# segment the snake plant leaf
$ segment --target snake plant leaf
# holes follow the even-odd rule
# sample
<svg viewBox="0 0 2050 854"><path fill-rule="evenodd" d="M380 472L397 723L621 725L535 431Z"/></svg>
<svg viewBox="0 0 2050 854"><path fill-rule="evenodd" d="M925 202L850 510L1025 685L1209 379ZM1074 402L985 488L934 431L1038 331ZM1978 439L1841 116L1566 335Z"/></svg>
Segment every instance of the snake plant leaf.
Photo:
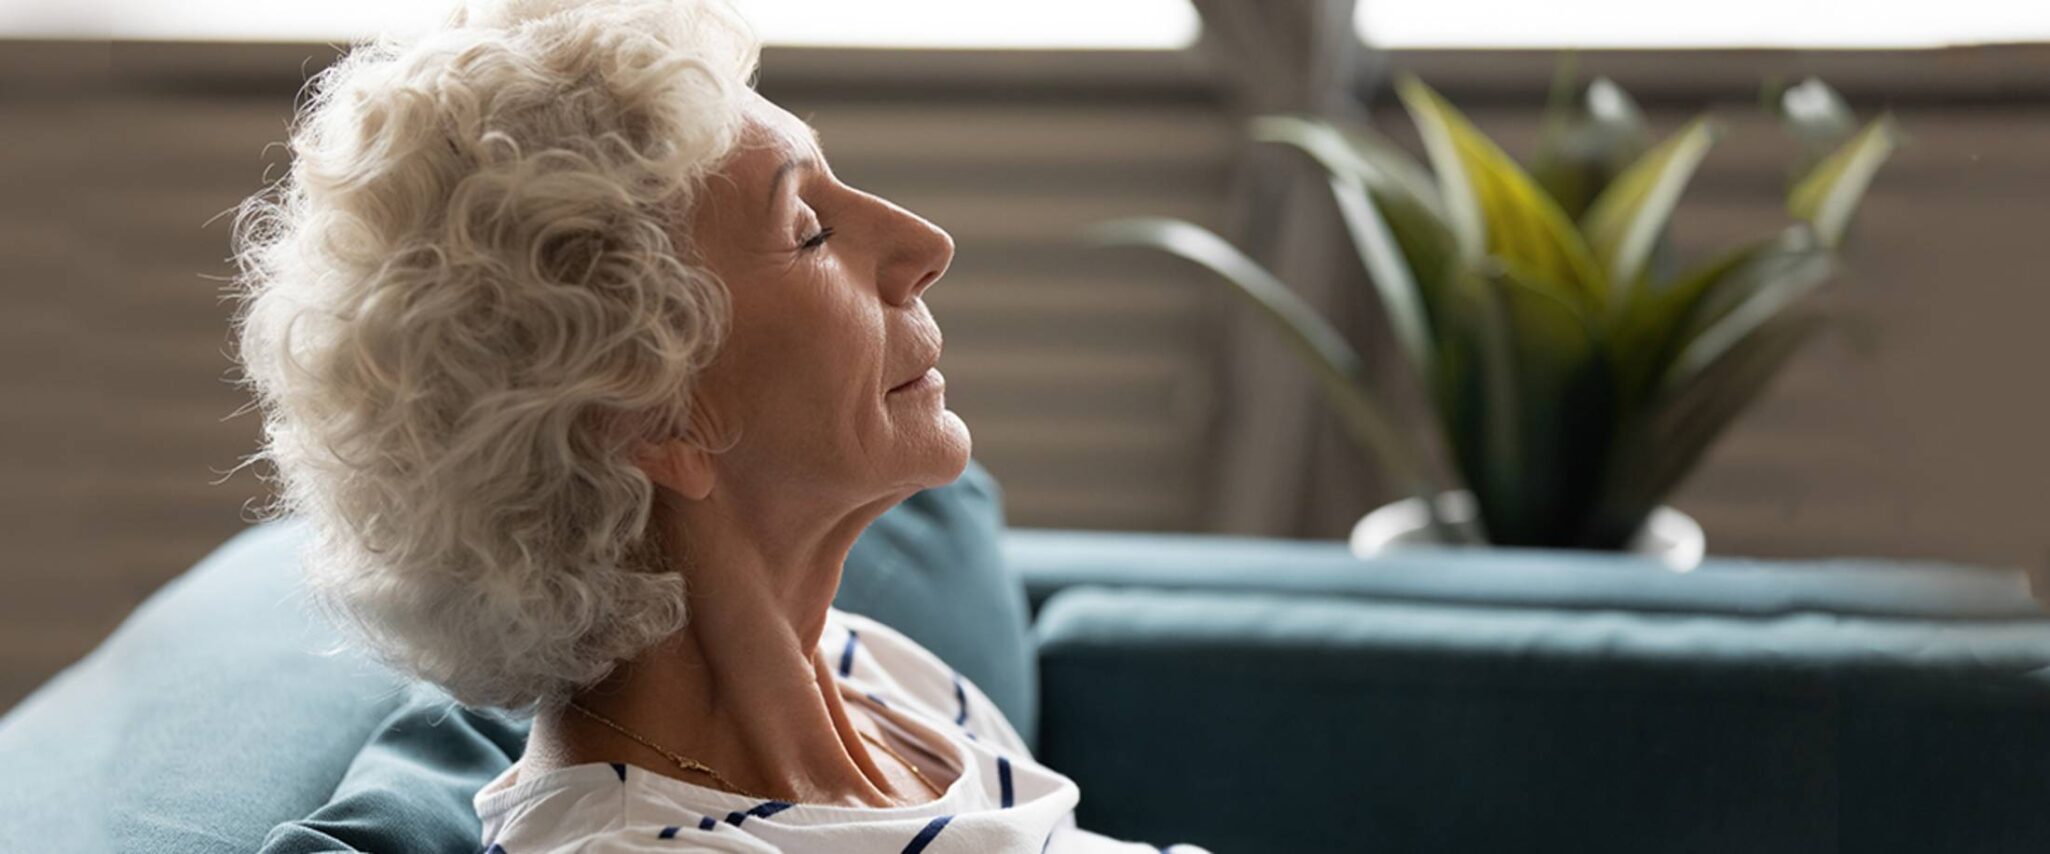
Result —
<svg viewBox="0 0 2050 854"><path fill-rule="evenodd" d="M1799 84L1768 95L1768 99L1788 131L1801 142L1802 153L1795 166L1795 175L1805 175L1829 152L1841 145L1856 129L1853 113L1840 95L1823 81L1811 76Z"/></svg>
<svg viewBox="0 0 2050 854"><path fill-rule="evenodd" d="M1364 183L1354 176L1331 175L1329 182L1335 203L1389 315L1399 345L1414 368L1427 369L1430 356L1428 326L1417 284L1395 238L1373 204Z"/></svg>
<svg viewBox="0 0 2050 854"><path fill-rule="evenodd" d="M1331 125L1353 149L1360 160L1373 165L1380 176L1386 179L1386 185L1370 182L1375 193L1389 197L1410 200L1421 206L1442 226L1446 215L1435 178L1430 171L1399 146L1369 129L1358 125L1335 125Z"/></svg>
<svg viewBox="0 0 2050 854"><path fill-rule="evenodd" d="M1579 305L1542 286L1520 281L1510 272L1489 276L1506 326L1510 364L1502 367L1514 385L1515 411L1506 414L1512 425L1513 468L1499 465L1514 476L1498 493L1506 500L1482 507L1486 530L1497 543L1534 546L1575 546L1567 539L1594 498L1593 488L1606 461L1614 419L1613 375L1603 355L1595 320Z"/></svg>
<svg viewBox="0 0 2050 854"><path fill-rule="evenodd" d="M1598 125L1641 136L1647 124L1641 110L1633 99L1618 85L1607 77L1598 77L1591 82L1586 93L1586 109L1591 120Z"/></svg>
<svg viewBox="0 0 2050 854"><path fill-rule="evenodd" d="M1428 154L1438 178L1448 220L1464 263L1477 267L1484 256L1490 256L1524 280L1559 288L1589 303L1605 291L1603 276L1583 238L1549 194L1445 99L1411 75L1398 82L1398 92L1420 130Z"/></svg>
<svg viewBox="0 0 2050 854"><path fill-rule="evenodd" d="M1364 181L1373 202L1397 241L1419 287L1428 314L1433 289L1455 260L1444 208L1432 175L1398 146L1365 128L1296 118L1272 117L1275 121L1255 120L1254 139L1298 146L1333 173L1354 172ZM1348 150L1336 149L1340 141Z"/></svg>
<svg viewBox="0 0 2050 854"><path fill-rule="evenodd" d="M1857 135L1823 159L1795 185L1788 198L1789 211L1796 217L1811 224L1823 245L1833 248L1840 245L1852 216L1876 172L1898 146L1899 135L1891 115L1881 115Z"/></svg>
<svg viewBox="0 0 2050 854"><path fill-rule="evenodd" d="M1513 504L1515 486L1521 476L1523 454L1516 427L1522 422L1520 392L1516 369L1516 350L1507 301L1498 282L1477 274L1463 275L1460 292L1467 300L1467 313L1472 319L1471 339L1476 346L1473 368L1482 403L1479 420L1481 432L1475 447L1479 457L1466 471L1468 482L1474 487L1486 528L1488 510Z"/></svg>
<svg viewBox="0 0 2050 854"><path fill-rule="evenodd" d="M1287 117L1263 117L1252 122L1252 135L1257 141L1291 144L1308 154L1325 168L1337 208L1390 320L1398 344L1414 369L1428 373L1431 356L1429 327L1416 279L1405 253L1369 194L1370 176L1386 187L1390 184L1376 165L1361 158L1344 137L1326 124Z"/></svg>
<svg viewBox="0 0 2050 854"><path fill-rule="evenodd" d="M1684 387L1698 381L1705 371L1755 332L1783 314L1813 292L1835 272L1834 256L1824 246L1788 242L1758 255L1721 283L1726 287L1735 282L1745 295L1719 316L1697 320L1698 333L1682 338L1687 342L1673 360L1665 379L1667 387Z"/></svg>
<svg viewBox="0 0 2050 854"><path fill-rule="evenodd" d="M1444 294L1453 269L1459 262L1455 238L1448 226L1443 202L1432 174L1400 147L1363 127L1334 126L1353 148L1360 159L1375 166L1387 183L1370 183L1369 188L1373 202L1392 231L1410 267L1427 320L1434 332L1442 321Z"/></svg>
<svg viewBox="0 0 2050 854"><path fill-rule="evenodd" d="M1385 183L1388 179L1382 175L1379 166L1360 157L1355 147L1331 125L1319 120L1288 115L1270 115L1253 118L1247 125L1249 135L1254 141L1283 143L1295 146L1310 156L1331 173L1359 177L1371 184Z"/></svg>
<svg viewBox="0 0 2050 854"><path fill-rule="evenodd" d="M1767 389L1789 359L1821 327L1822 315L1811 307L1798 306L1769 318L1695 374L1692 382L1671 386L1641 417L1634 419L1618 442L1600 507L1589 516L1588 528L1581 538L1591 547L1620 549L1643 523L1654 507L1675 489L1729 425Z"/></svg>
<svg viewBox="0 0 2050 854"><path fill-rule="evenodd" d="M1475 271L1459 268L1445 290L1446 318L1436 340L1435 372L1427 378L1448 453L1465 486L1474 494L1480 514L1478 526L1489 543L1495 540L1486 523L1493 509L1512 503L1521 453L1516 434L1518 393L1515 375L1515 359L1505 307L1496 288Z"/></svg>
<svg viewBox="0 0 2050 854"><path fill-rule="evenodd" d="M1577 99L1568 100L1555 97L1563 82L1554 80L1555 95L1546 111L1538 149L1532 161L1531 174L1571 219L1579 219L1619 172L1638 159L1650 147L1650 134L1641 111L1623 88L1606 78L1596 78Z"/></svg>
<svg viewBox="0 0 2050 854"><path fill-rule="evenodd" d="M1719 128L1706 118L1698 118L1656 147L1618 176L1598 198L1582 220L1582 228L1608 277L1608 304L1612 311L1622 309L1631 291L1641 285L1647 261L1668 224L1684 190L1718 136Z"/></svg>
<svg viewBox="0 0 2050 854"><path fill-rule="evenodd" d="M1736 254L1745 256L1743 263L1700 289L1685 310L1684 323L1671 338L1680 346L1690 343L1762 289L1768 287L1786 272L1817 263L1817 256L1827 256L1831 250L1821 245L1812 228L1805 223L1794 223L1769 240L1753 244ZM1686 296L1684 278L1670 286L1674 297Z"/></svg>
<svg viewBox="0 0 2050 854"><path fill-rule="evenodd" d="M1664 286L1633 291L1628 307L1614 320L1609 337L1610 357L1618 370L1617 387L1626 409L1650 395L1653 380L1663 377L1673 357L1688 340L1687 331L1708 295L1755 291L1756 287L1733 282L1737 277L1755 272L1754 261L1777 245L1778 241L1760 240L1725 254L1718 259L1686 271Z"/></svg>
<svg viewBox="0 0 2050 854"><path fill-rule="evenodd" d="M1154 248L1199 264L1232 285L1231 291L1256 308L1277 326L1292 349L1311 367L1350 435L1415 494L1429 496L1442 491L1419 466L1420 456L1387 414L1388 408L1369 391L1364 360L1342 335L1282 282L1219 235L1194 224L1169 218L1135 217L1095 223L1084 234L1097 245Z"/></svg>

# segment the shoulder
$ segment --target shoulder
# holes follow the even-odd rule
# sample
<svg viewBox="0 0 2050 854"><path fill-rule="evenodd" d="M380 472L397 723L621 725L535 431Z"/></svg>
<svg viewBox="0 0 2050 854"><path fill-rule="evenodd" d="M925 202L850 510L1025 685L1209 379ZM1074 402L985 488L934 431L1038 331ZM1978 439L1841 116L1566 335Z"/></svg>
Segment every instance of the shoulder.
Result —
<svg viewBox="0 0 2050 854"><path fill-rule="evenodd" d="M680 852L730 852L734 854L775 854L777 848L758 838L742 833L731 827L720 825L708 830L697 827L630 825L563 837L540 844L496 844L484 854L656 854L676 854Z"/></svg>
<svg viewBox="0 0 2050 854"><path fill-rule="evenodd" d="M641 852L775 852L776 848L732 825L714 820L712 813L680 806L649 788L649 773L629 764L591 763L561 769L493 791L490 787L476 797L476 807L489 843L484 854L637 854Z"/></svg>
<svg viewBox="0 0 2050 854"><path fill-rule="evenodd" d="M617 762L590 762L556 770L500 786L489 783L474 801L487 841L485 854L634 854L638 852L775 852L775 848L731 824L713 820L715 813L669 801L650 786L651 772Z"/></svg>

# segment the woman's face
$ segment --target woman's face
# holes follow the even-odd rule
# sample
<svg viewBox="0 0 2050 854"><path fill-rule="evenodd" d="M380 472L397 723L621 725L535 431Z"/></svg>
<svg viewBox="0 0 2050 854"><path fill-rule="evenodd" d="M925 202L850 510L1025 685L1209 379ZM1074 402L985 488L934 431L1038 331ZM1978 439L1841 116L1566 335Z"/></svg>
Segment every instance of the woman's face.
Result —
<svg viewBox="0 0 2050 854"><path fill-rule="evenodd" d="M894 500L956 479L968 462L971 441L965 424L945 407L944 382L933 368L941 353L941 334L920 294L943 275L954 254L947 232L884 199L840 183L832 173L808 124L755 94L741 147L707 184L692 215L692 239L702 259L724 282L731 297L731 325L726 345L703 373L698 397L725 433L739 432L735 446L711 458L714 489L761 487L841 505Z"/></svg>

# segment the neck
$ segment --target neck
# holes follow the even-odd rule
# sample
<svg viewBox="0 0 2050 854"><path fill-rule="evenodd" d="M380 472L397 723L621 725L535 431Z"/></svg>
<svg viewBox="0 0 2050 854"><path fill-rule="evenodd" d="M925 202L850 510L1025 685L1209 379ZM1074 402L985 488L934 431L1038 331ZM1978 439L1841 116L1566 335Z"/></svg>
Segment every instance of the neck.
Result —
<svg viewBox="0 0 2050 854"><path fill-rule="evenodd" d="M736 788L792 803L892 807L913 794L894 787L863 740L818 645L847 553L863 528L894 501L874 503L853 514L809 525L711 499L668 510L689 555L685 567L689 618L684 629L621 664L610 677L569 699L672 752L712 767ZM536 717L521 767L527 776L560 766L621 760L700 785L722 787L703 772L682 770L662 754L568 708L545 707ZM791 537L791 531L813 531L811 536Z"/></svg>

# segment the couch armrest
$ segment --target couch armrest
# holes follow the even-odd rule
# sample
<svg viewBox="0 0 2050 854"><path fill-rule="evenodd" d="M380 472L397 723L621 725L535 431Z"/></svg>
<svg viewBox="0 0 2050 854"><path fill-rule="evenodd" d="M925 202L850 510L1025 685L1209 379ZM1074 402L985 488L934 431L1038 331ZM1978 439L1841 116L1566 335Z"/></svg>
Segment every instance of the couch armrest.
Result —
<svg viewBox="0 0 2050 854"><path fill-rule="evenodd" d="M1176 838L1220 851L1399 850L1749 851L2050 850L2050 673L2050 622L2007 620L1937 622L1800 613L1765 618L1407 603L1249 592L1140 590L1082 586L1052 595L1036 625L1043 693L1040 758L1082 785L1081 825L1120 838Z"/></svg>
<svg viewBox="0 0 2050 854"><path fill-rule="evenodd" d="M1333 595L1384 600L1518 607L1598 609L1763 616L1819 611L1837 614L1948 619L2050 619L2031 597L2027 578L2020 570L1855 558L1793 561L1714 557L1689 573L1673 573L1654 561L1625 555L1541 549L1423 550L1367 561L1353 557L1343 542L1197 534L1130 533L1048 529L1010 529L1003 539L1004 560L1022 578L1033 615L1059 590L1078 585Z"/></svg>

